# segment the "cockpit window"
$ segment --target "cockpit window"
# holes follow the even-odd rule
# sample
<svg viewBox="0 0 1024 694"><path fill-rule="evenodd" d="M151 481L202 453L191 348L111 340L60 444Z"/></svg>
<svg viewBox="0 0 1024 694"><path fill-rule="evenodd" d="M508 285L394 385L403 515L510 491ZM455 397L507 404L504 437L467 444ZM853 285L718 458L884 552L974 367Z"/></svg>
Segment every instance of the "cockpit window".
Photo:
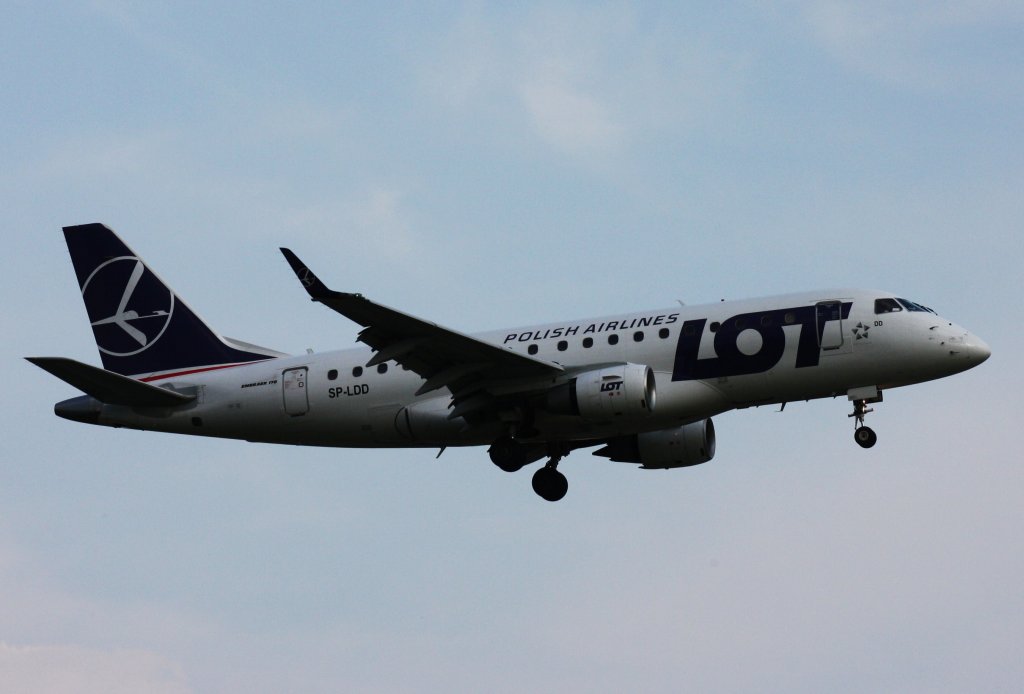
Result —
<svg viewBox="0 0 1024 694"><path fill-rule="evenodd" d="M899 302L893 298L881 298L875 300L875 313L880 314L898 312L902 311L903 309Z"/></svg>
<svg viewBox="0 0 1024 694"><path fill-rule="evenodd" d="M901 298L897 300L909 311L916 312L925 312L934 314L935 312L931 309L915 302L914 302Z"/></svg>

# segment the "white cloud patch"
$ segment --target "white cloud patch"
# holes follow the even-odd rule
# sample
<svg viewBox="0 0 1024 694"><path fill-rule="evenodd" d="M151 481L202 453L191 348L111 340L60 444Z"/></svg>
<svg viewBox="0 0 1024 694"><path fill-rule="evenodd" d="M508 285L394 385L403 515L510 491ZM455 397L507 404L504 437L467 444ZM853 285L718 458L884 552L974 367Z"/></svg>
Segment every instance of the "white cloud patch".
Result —
<svg viewBox="0 0 1024 694"><path fill-rule="evenodd" d="M120 649L107 651L71 645L20 646L0 642L0 680L4 691L14 694L20 692L40 694L110 694L146 692L153 694L180 694L192 691L180 666L165 657L147 651Z"/></svg>
<svg viewBox="0 0 1024 694"><path fill-rule="evenodd" d="M285 216L285 225L298 234L323 240L344 240L346 247L358 249L353 253L358 257L373 257L377 256L404 257L414 254L418 247L414 238L409 214L402 205L402 195L399 191L384 187L370 188L343 201L316 203L298 208Z"/></svg>
<svg viewBox="0 0 1024 694"><path fill-rule="evenodd" d="M596 98L557 81L538 80L524 84L521 91L523 102L540 137L553 145L572 152L585 152L591 149L602 149L616 147L623 137L623 129L612 117L606 105Z"/></svg>
<svg viewBox="0 0 1024 694"><path fill-rule="evenodd" d="M241 125L241 133L247 142L256 143L286 141L293 141L330 149L340 141L346 141L344 130L350 124L351 112L344 108L327 108L308 101L292 99L283 103L269 103L249 106L245 109L247 118Z"/></svg>
<svg viewBox="0 0 1024 694"><path fill-rule="evenodd" d="M535 10L509 17L489 17L476 7L461 18L438 50L438 57L421 70L422 87L443 106L467 118L487 119L489 131L523 132L558 153L589 163L602 162L670 127L693 125L709 117L730 94L745 62L741 55L727 55L707 44L696 34L659 25L656 19L642 22L630 7L614 6Z"/></svg>
<svg viewBox="0 0 1024 694"><path fill-rule="evenodd" d="M182 666L173 659L147 648L118 646L117 639L141 625L145 628L157 625L177 632L182 625L176 618L166 619L151 610L127 609L79 600L53 584L48 571L11 540L6 529L0 529L0 592L5 596L0 608L0 690L13 693L74 694L137 692L178 693L192 691Z"/></svg>
<svg viewBox="0 0 1024 694"><path fill-rule="evenodd" d="M926 90L949 91L1015 81L1018 67L1011 59L1007 71L992 71L992 63L977 54L978 46L971 51L963 50L962 39L973 31L997 32L1024 23L1024 8L1019 3L981 0L977 2L922 2L896 3L880 1L854 2L846 0L804 3L800 11L815 40L838 61L850 69L891 84ZM991 44L999 45L996 33Z"/></svg>
<svg viewBox="0 0 1024 694"><path fill-rule="evenodd" d="M121 178L128 179L151 170L154 162L167 158L174 144L174 134L161 129L141 132L127 133L121 132L100 133L87 137L74 137L55 143L35 161L28 165L25 174L34 178L51 181L65 181L69 180L94 181L99 178Z"/></svg>

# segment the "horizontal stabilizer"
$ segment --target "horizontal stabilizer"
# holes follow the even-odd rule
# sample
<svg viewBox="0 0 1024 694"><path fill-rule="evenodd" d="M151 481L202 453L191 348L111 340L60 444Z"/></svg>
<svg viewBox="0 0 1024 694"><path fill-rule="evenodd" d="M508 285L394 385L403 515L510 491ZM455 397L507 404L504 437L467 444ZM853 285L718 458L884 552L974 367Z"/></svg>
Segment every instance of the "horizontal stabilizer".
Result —
<svg viewBox="0 0 1024 694"><path fill-rule="evenodd" d="M27 360L53 375L105 404L139 407L171 407L183 405L195 399L195 395L187 395L147 384L122 375L67 358L53 357L28 357Z"/></svg>

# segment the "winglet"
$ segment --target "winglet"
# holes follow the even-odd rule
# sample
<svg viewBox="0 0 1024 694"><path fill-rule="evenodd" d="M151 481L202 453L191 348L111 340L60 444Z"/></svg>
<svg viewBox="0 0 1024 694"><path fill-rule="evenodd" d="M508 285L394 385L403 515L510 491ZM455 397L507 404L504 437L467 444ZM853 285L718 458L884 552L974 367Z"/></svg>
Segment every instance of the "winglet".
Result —
<svg viewBox="0 0 1024 694"><path fill-rule="evenodd" d="M287 248L281 247L280 250L286 259L299 280L309 294L312 300L316 301L333 293L330 289L328 289L316 275L302 262L294 252Z"/></svg>

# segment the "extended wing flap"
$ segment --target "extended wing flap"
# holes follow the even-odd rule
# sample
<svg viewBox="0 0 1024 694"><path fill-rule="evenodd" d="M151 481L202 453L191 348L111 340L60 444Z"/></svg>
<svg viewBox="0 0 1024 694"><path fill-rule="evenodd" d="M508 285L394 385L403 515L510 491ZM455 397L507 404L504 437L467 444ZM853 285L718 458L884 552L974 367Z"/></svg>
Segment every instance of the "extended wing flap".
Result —
<svg viewBox="0 0 1024 694"><path fill-rule="evenodd" d="M472 391L474 384L519 378L533 378L559 375L565 370L557 364L533 358L373 302L359 294L331 291L289 248L280 249L313 301L322 303L364 327L358 339L378 352L368 363L374 365L391 359L426 379L431 387L447 387L453 392Z"/></svg>
<svg viewBox="0 0 1024 694"><path fill-rule="evenodd" d="M53 375L105 404L139 407L170 407L182 405L194 400L196 396L179 393L147 384L119 374L66 358L56 357L28 357L27 360Z"/></svg>

